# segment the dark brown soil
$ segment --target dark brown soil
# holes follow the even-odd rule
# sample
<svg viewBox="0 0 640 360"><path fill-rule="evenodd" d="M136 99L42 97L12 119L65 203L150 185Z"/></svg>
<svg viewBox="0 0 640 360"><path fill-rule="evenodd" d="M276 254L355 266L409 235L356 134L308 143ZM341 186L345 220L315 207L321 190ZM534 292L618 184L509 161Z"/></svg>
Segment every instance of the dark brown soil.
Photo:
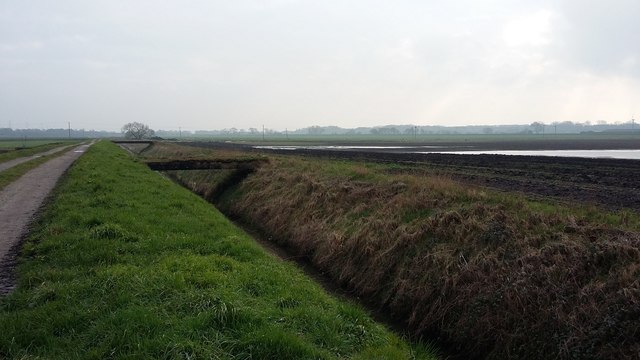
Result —
<svg viewBox="0 0 640 360"><path fill-rule="evenodd" d="M563 201L596 205L612 209L628 208L638 211L640 207L640 162L636 160L530 156L494 155L475 155L399 153L391 151L374 149L360 150L320 150L310 149L288 150L253 149L249 146L225 143L190 143L190 146L230 148L234 148L246 151L257 151L287 155L298 155L390 163L412 165L407 167L401 166L389 171L402 172L433 172L471 184L483 186L505 191L515 191L538 197L550 197ZM556 142L499 142L501 149L576 149L581 145L583 149L628 148L637 147L640 143L635 140L633 145L628 141L589 141L576 141L564 143L564 148ZM480 144L483 150L497 148L497 144L484 143ZM447 146L462 146L459 142Z"/></svg>

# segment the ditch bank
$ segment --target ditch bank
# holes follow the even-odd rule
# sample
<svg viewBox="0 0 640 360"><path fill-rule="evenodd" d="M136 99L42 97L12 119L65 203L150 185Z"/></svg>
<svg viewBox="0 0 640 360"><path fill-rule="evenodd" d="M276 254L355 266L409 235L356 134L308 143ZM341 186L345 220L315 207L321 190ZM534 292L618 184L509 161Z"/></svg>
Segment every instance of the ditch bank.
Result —
<svg viewBox="0 0 640 360"><path fill-rule="evenodd" d="M261 154L293 155L338 160L376 162L386 164L406 164L404 169L397 168L392 171L420 172L428 168L430 172L452 177L471 186L482 186L509 192L518 191L534 197L552 197L558 200L600 206L610 210L629 209L640 212L640 192L629 190L640 188L640 161L623 159L504 155L479 154L473 155L438 153L425 154L404 152L399 154L398 149L357 149L345 150L299 149L293 150L257 149L245 144L210 142L192 142L189 146L220 151L231 149L248 153ZM554 146L546 146L540 142L524 142L518 147L513 144L498 142L472 145L476 150L499 149L537 150L546 149L601 149L636 148L640 142L632 146L629 142L621 142L617 145L609 141L584 141L575 143L553 142ZM465 147L464 142L446 144L439 150L446 151L454 147ZM439 151L436 147L431 151Z"/></svg>
<svg viewBox="0 0 640 360"><path fill-rule="evenodd" d="M432 339L418 338L407 329L408 325L404 319L394 318L383 308L371 299L361 297L352 289L338 285L330 275L316 267L311 260L303 254L299 254L296 249L292 248L284 241L274 239L272 234L265 232L264 228L253 223L240 214L235 213L222 205L221 198L232 191L249 176L256 171L258 167L250 168L245 167L232 170L227 169L218 171L178 170L163 171L162 174L182 186L190 190L217 207L229 220L248 234L267 251L277 258L284 261L293 262L308 276L330 293L341 298L356 302L365 307L374 320L385 325L397 333L414 341L425 344L434 345ZM457 353L454 346L446 343L440 343L436 346L439 356L452 360L470 358Z"/></svg>
<svg viewBox="0 0 640 360"><path fill-rule="evenodd" d="M405 323L414 336L436 339L439 343L452 344L455 352L474 358L536 358L631 359L640 352L640 342L635 335L640 332L640 236L632 215L574 211L560 206L541 206L514 195L492 193L483 189L465 186L443 177L390 174L382 169L353 163L292 158L273 158L241 176L234 170L182 170L168 173L182 184L215 203L226 213L241 219L296 255L309 260L315 268L331 277L335 283L387 312L390 317Z"/></svg>

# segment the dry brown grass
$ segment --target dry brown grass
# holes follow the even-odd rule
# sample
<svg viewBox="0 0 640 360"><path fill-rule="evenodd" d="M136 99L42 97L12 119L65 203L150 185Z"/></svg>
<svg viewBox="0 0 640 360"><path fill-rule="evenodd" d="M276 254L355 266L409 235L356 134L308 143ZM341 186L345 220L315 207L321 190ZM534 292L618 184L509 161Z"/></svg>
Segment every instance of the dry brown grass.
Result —
<svg viewBox="0 0 640 360"><path fill-rule="evenodd" d="M566 208L535 205L519 196L493 193L482 189L465 187L447 178L424 175L392 175L361 164L336 164L329 161L288 158L270 162L246 179L223 204L228 210L252 222L278 241L304 256L343 285L372 300L408 323L416 334L436 336L459 347L463 353L478 357L501 358L634 358L640 351L640 233L637 229L609 225Z"/></svg>
<svg viewBox="0 0 640 360"><path fill-rule="evenodd" d="M234 170L178 170L176 171L169 171L163 172L168 176L178 182L185 187L188 188L208 201L214 201L219 194L224 190L224 186L234 175L236 171Z"/></svg>
<svg viewBox="0 0 640 360"><path fill-rule="evenodd" d="M159 141L154 143L143 151L140 155L144 160L157 160L178 159L183 160L206 159L242 160L259 158L261 156L253 154L231 150L219 149L212 149L197 147L186 146L179 143Z"/></svg>

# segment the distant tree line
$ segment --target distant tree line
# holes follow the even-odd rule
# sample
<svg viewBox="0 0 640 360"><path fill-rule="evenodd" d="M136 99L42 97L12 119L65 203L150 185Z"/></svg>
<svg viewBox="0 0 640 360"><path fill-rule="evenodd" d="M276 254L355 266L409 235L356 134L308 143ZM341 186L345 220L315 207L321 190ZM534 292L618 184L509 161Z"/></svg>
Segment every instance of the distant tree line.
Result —
<svg viewBox="0 0 640 360"><path fill-rule="evenodd" d="M466 126L412 125L392 125L372 127L344 128L336 126L320 126L316 125L298 129L280 131L268 128L256 128L240 129L235 127L218 130L158 130L154 131L146 127L141 138L158 138L177 139L183 137L202 137L213 136L236 137L260 137L264 135L269 136L304 135L320 136L341 135L353 136L358 135L401 136L408 137L422 135L471 134L575 134L587 132L621 132L640 131L640 126L632 121L613 123L599 121L594 123L588 122L581 123L577 122L563 121L565 122L535 122L524 125L470 125ZM22 129L0 128L0 138L64 138L69 137L69 130L64 128L52 129ZM131 132L123 128L121 132L71 129L71 138L89 138L122 137L128 134L132 138L139 136L138 132ZM129 123L145 126L139 123Z"/></svg>
<svg viewBox="0 0 640 360"><path fill-rule="evenodd" d="M323 127L319 126L314 126L297 130L289 133L294 134L321 135L382 135L397 136L437 134L552 134L577 134L587 132L628 132L632 130L640 131L640 127L630 121L612 124L601 121L594 123L588 122L582 123L566 121L549 123L535 122L525 125L478 125L456 126L442 126L428 125L424 126L408 125L391 125L375 127L362 127L354 129L342 128L334 126Z"/></svg>
<svg viewBox="0 0 640 360"><path fill-rule="evenodd" d="M68 138L69 136L72 138L98 138L119 137L123 135L118 132L102 131L79 129L71 129L70 133L68 129L61 128L53 129L22 129L0 128L0 138L14 139L31 138Z"/></svg>
<svg viewBox="0 0 640 360"><path fill-rule="evenodd" d="M632 128L632 121L612 124L602 121L594 123L588 122L582 123L566 121L545 123L541 122L534 122L530 124L518 125L484 125L450 126L427 125L423 126L413 125L392 125L373 127L343 128L336 126L320 126L316 125L300 129L280 131L264 128L264 134L270 136L301 135L321 136L342 135L355 135L398 136L408 137L422 135L487 134L577 134L585 132L629 132ZM232 128L217 130L197 130L193 131L157 130L156 135L165 138L216 136L233 137L262 136L263 130L255 128L244 129ZM635 130L640 132L640 127L635 123Z"/></svg>

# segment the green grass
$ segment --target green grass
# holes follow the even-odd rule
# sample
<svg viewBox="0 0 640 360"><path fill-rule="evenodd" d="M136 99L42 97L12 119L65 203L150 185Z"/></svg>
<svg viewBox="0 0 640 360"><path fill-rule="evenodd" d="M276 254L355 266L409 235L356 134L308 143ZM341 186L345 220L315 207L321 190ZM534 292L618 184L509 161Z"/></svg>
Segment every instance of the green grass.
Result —
<svg viewBox="0 0 640 360"><path fill-rule="evenodd" d="M0 358L95 359L203 359L316 359L347 358L374 359L433 358L428 346L408 344L376 323L359 307L331 297L293 265L275 260L207 203L188 191L155 174L110 143L98 142L70 170L24 247L18 270L18 289L0 302Z"/></svg>
<svg viewBox="0 0 640 360"><path fill-rule="evenodd" d="M0 149L28 148L54 143L58 143L61 141L59 140L48 139L44 140L27 140L14 139L10 140L0 140Z"/></svg>

